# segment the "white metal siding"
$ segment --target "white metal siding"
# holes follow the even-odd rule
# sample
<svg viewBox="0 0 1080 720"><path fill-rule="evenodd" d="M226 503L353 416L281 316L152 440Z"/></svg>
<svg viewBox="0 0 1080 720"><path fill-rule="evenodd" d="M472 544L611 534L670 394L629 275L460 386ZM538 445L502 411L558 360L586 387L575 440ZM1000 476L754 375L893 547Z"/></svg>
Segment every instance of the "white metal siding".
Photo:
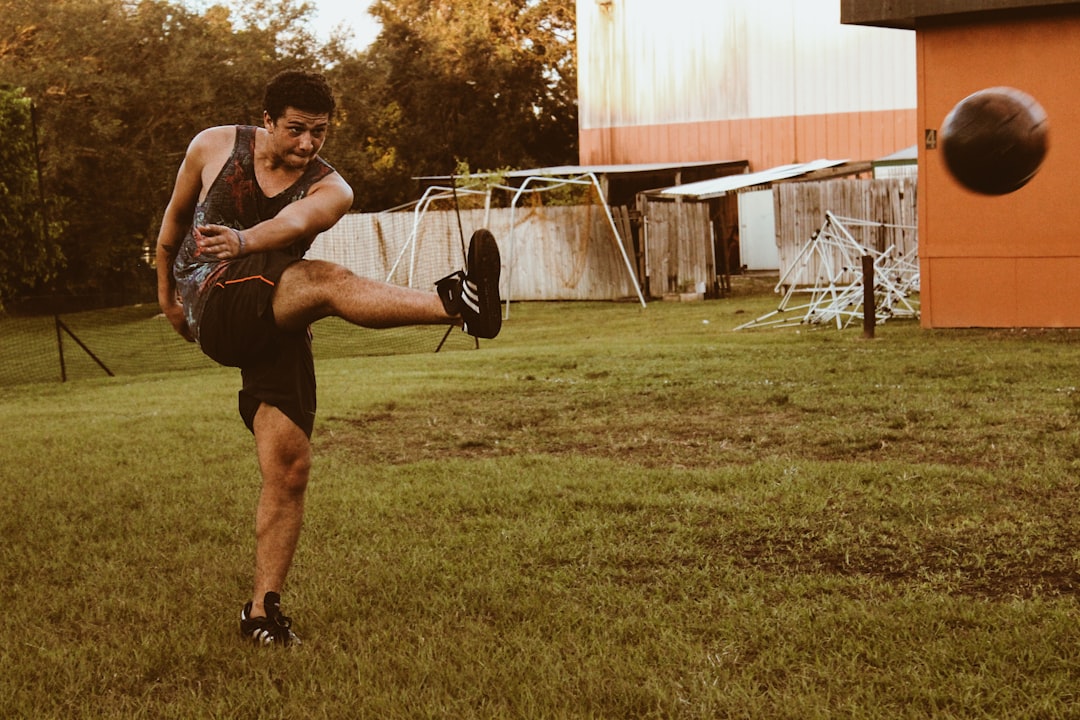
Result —
<svg viewBox="0 0 1080 720"><path fill-rule="evenodd" d="M583 129L915 108L916 104L915 35L911 31L840 25L838 0L577 0L580 123Z"/></svg>

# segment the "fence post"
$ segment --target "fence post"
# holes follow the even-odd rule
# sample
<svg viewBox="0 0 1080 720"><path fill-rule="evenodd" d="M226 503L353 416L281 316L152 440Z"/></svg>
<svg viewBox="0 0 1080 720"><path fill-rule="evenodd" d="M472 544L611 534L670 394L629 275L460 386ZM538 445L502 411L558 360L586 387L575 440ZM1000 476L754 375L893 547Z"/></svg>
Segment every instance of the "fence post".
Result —
<svg viewBox="0 0 1080 720"><path fill-rule="evenodd" d="M874 291L875 284L875 270L873 257L868 254L862 256L863 292L863 339L873 339L875 335L876 317L876 303Z"/></svg>

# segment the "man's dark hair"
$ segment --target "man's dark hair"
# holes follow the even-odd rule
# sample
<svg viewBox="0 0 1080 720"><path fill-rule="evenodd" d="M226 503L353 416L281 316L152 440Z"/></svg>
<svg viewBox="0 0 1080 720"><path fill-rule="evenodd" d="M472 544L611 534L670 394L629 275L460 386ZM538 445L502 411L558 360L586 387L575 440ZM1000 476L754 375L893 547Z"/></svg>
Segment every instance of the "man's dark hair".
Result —
<svg viewBox="0 0 1080 720"><path fill-rule="evenodd" d="M266 85L263 103L263 108L275 121L283 115L288 106L311 114L326 114L331 117L335 108L335 100L331 89L326 79L322 74L298 70L287 70L277 74Z"/></svg>

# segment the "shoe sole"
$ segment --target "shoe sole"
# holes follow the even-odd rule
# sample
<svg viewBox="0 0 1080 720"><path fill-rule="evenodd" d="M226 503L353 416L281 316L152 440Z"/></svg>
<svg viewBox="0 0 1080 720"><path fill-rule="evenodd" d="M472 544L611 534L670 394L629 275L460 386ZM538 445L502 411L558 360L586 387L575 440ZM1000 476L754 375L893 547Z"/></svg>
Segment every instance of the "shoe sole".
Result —
<svg viewBox="0 0 1080 720"><path fill-rule="evenodd" d="M479 338L491 339L497 336L501 329L501 301L499 293L499 282L501 271L501 256L495 239L492 233L484 228L473 232L470 242L466 281L476 289L476 313L479 327L469 327L467 331L472 335ZM469 289L464 289L464 294L469 294Z"/></svg>

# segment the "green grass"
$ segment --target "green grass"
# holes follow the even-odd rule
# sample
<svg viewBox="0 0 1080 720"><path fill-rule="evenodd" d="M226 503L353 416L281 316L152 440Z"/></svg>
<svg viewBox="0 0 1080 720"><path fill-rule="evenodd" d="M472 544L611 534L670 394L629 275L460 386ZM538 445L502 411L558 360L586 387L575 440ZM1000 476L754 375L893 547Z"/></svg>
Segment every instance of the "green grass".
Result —
<svg viewBox="0 0 1080 720"><path fill-rule="evenodd" d="M253 512L259 482L251 439L235 414L236 372L210 367L155 373L149 352L137 376L15 386L0 396L0 486L7 510L1 516L0 716L22 718L1065 718L1078 716L1080 543L1080 395L1075 387L1080 331L927 331L910 321L889 321L870 342L857 329L731 330L776 306L777 296L745 290L730 299L700 303L514 305L502 337L473 352L354 358L319 356L320 409L306 525L284 600L305 645L286 652L259 651L240 643L235 622L250 585ZM156 355L188 351L177 338Z"/></svg>

